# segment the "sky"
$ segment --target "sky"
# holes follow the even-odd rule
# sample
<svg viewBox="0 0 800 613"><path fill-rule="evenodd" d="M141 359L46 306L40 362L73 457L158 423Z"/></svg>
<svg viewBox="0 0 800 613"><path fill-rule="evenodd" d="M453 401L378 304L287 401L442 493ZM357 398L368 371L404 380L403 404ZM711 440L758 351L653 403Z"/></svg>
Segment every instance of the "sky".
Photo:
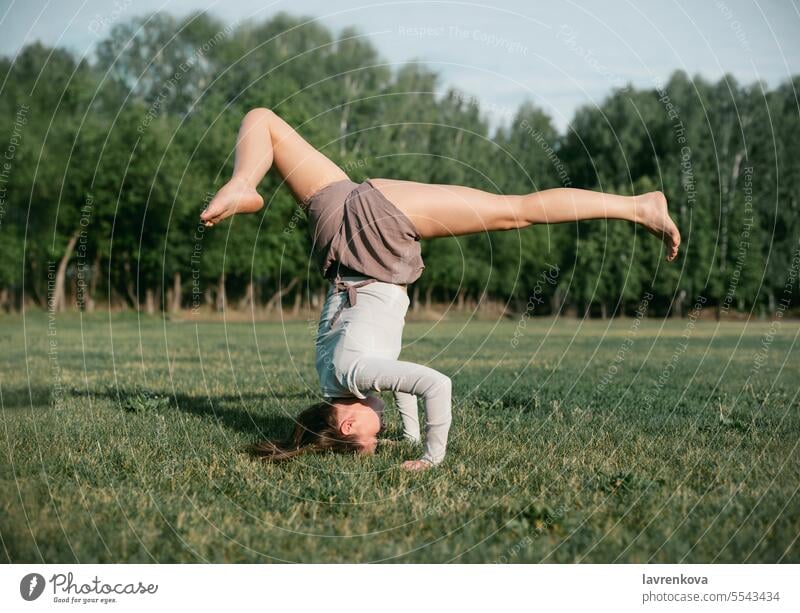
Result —
<svg viewBox="0 0 800 613"><path fill-rule="evenodd" d="M571 1L501 0L477 2L459 1L263 0L0 0L0 53L13 56L23 45L35 41L67 47L80 56L91 55L97 41L106 36L114 23L162 9L179 16L195 10L206 10L227 21L264 20L281 11L313 18L336 32L351 25L372 41L385 61L400 65L409 61L423 61L441 75L441 89L452 86L478 99L496 126L508 119L522 102L529 99L551 114L557 127L563 130L579 106L599 104L612 88L629 84L645 88L664 81L675 68L714 80L729 72L745 84L761 79L771 87L800 72L800 5L797 0L641 0Z"/></svg>

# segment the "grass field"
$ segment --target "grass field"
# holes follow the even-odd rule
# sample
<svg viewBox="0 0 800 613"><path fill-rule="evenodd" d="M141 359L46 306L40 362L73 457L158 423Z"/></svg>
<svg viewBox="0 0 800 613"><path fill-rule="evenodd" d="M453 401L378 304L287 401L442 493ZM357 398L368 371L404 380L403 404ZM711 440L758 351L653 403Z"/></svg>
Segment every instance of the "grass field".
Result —
<svg viewBox="0 0 800 613"><path fill-rule="evenodd" d="M43 313L0 319L3 457L0 463L0 528L4 557L13 562L356 562L379 561L422 562L800 562L800 479L797 322L736 323L620 320L611 323L543 320L406 325L404 358L427 363L453 377L454 419L448 458L442 467L419 475L400 472L397 464L419 452L405 443L388 443L374 457L314 456L280 466L261 465L242 451L249 442L288 432L293 414L316 398L312 327L305 323L180 323L151 318L65 315L51 324ZM399 416L389 410L389 439L400 436Z"/></svg>

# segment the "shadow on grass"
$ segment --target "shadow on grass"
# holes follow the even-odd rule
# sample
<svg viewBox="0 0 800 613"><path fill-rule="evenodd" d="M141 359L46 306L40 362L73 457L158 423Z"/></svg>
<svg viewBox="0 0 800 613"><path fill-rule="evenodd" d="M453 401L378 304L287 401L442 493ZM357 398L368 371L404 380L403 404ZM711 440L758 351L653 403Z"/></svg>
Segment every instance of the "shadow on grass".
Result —
<svg viewBox="0 0 800 613"><path fill-rule="evenodd" d="M253 394L240 396L224 394L213 396L198 396L180 393L176 394L138 388L134 389L108 388L92 392L93 397L108 399L124 411L132 413L146 413L167 414L177 409L186 413L212 421L226 428L253 436L255 441L282 439L289 435L295 423L292 416L297 410L293 407L287 407L284 412L263 415L256 407L268 398L262 395ZM84 395L75 390L72 395ZM248 404L256 406L249 409ZM298 394L298 398L306 396Z"/></svg>
<svg viewBox="0 0 800 613"><path fill-rule="evenodd" d="M52 388L47 386L32 385L12 388L4 387L0 390L0 405L4 410L19 409L26 409L47 408L51 405L52 399Z"/></svg>

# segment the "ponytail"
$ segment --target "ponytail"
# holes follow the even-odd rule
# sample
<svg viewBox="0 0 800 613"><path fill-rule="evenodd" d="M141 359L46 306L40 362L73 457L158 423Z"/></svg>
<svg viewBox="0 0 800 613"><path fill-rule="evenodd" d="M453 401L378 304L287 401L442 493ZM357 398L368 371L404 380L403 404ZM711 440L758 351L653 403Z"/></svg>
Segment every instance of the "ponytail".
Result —
<svg viewBox="0 0 800 613"><path fill-rule="evenodd" d="M362 446L355 435L344 435L339 430L335 415L335 406L327 402L321 402L310 407L301 412L295 420L294 432L287 440L267 440L252 446L251 450L254 455L270 462L279 462L289 460L306 453L317 453L325 451L332 451L344 453L358 453Z"/></svg>

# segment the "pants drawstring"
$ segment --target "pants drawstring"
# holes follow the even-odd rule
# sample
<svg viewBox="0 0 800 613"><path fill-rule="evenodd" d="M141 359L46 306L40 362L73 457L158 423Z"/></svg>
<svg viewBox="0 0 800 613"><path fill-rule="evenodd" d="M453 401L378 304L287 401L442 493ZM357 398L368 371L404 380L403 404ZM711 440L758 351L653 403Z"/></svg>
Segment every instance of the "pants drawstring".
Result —
<svg viewBox="0 0 800 613"><path fill-rule="evenodd" d="M356 283L349 284L344 282L338 274L333 283L335 293L346 292L346 300L342 301L330 321L329 327L332 328L345 308L355 306L357 302L357 289L378 281L375 279L369 279Z"/></svg>

